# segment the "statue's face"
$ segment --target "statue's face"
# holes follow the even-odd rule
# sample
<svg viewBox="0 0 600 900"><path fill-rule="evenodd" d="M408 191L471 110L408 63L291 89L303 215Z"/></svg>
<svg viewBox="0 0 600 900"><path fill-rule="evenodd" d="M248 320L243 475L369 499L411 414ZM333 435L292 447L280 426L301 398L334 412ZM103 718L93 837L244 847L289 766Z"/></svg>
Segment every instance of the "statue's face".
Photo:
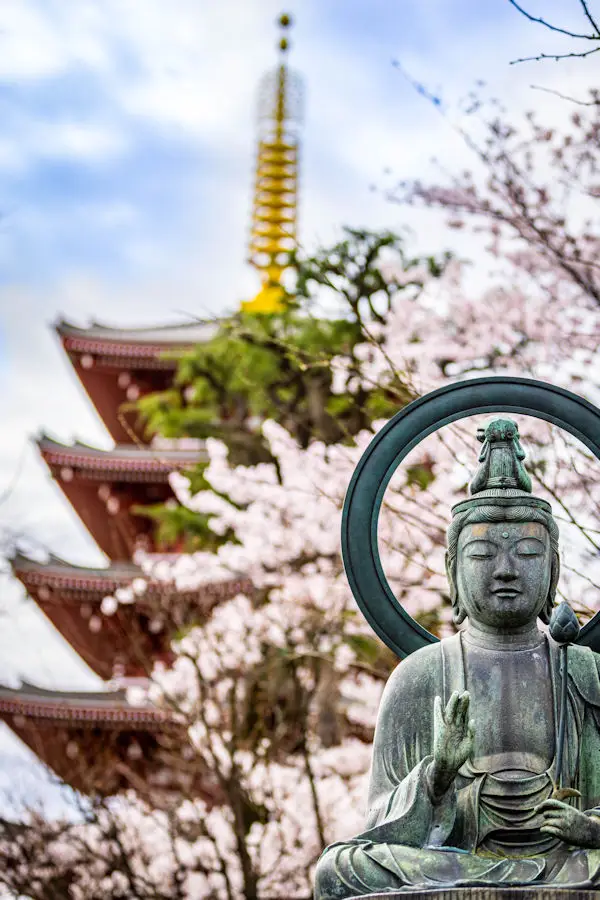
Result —
<svg viewBox="0 0 600 900"><path fill-rule="evenodd" d="M542 523L497 522L466 525L460 532L458 544L457 571L457 585L461 604L471 621L499 630L515 628L535 621L544 606L550 586L552 556L548 532Z"/></svg>

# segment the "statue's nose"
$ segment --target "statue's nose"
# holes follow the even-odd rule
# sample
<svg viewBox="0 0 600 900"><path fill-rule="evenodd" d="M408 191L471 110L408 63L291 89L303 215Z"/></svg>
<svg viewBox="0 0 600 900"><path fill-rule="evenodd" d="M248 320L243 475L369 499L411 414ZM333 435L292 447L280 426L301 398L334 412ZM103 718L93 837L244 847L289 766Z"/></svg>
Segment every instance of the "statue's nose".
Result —
<svg viewBox="0 0 600 900"><path fill-rule="evenodd" d="M518 574L513 561L508 553L504 553L499 555L493 577L501 581L511 581L517 578Z"/></svg>

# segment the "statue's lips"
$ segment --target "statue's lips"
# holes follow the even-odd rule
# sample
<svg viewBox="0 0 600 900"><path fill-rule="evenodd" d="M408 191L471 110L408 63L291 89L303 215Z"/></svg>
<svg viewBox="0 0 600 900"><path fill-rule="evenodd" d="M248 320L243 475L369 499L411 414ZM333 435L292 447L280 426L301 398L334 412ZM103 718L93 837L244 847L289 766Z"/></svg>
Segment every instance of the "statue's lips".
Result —
<svg viewBox="0 0 600 900"><path fill-rule="evenodd" d="M502 587L502 588L493 589L492 593L497 596L501 598L511 599L521 594L522 592L515 588Z"/></svg>

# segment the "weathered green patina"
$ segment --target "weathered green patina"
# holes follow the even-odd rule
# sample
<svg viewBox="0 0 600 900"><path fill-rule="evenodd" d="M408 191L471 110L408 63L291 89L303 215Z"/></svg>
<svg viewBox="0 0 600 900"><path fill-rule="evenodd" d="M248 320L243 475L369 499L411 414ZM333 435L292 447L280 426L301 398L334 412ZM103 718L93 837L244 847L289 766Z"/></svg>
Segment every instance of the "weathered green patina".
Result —
<svg viewBox="0 0 600 900"><path fill-rule="evenodd" d="M457 636L421 647L398 666L388 682L381 703L375 736L366 828L358 837L329 846L316 868L316 900L335 900L368 893L462 885L549 885L592 887L600 884L600 657L586 646L570 645L568 652L537 626L550 620L559 573L558 530L548 502L532 495L516 424L504 418L491 423L484 435L479 468L471 484L472 497L456 505L448 532L447 568L455 622L466 624ZM553 633L573 638L578 634L563 616Z"/></svg>

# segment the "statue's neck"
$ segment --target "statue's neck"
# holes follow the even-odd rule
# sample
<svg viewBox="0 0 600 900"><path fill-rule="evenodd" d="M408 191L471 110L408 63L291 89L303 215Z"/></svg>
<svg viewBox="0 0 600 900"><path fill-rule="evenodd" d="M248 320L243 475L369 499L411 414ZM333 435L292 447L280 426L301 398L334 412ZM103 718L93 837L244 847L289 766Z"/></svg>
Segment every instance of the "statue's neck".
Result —
<svg viewBox="0 0 600 900"><path fill-rule="evenodd" d="M463 635L467 642L479 647L501 651L532 649L539 646L544 641L545 637L534 622L516 630L499 632L482 624L469 620Z"/></svg>

